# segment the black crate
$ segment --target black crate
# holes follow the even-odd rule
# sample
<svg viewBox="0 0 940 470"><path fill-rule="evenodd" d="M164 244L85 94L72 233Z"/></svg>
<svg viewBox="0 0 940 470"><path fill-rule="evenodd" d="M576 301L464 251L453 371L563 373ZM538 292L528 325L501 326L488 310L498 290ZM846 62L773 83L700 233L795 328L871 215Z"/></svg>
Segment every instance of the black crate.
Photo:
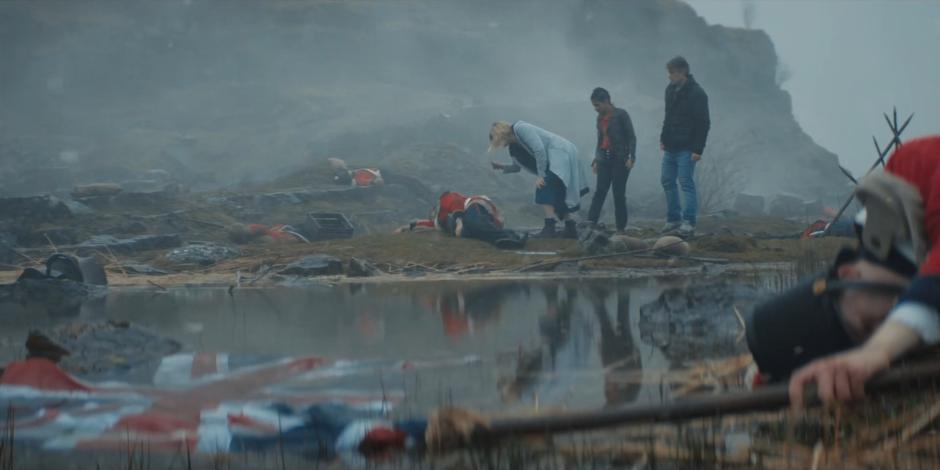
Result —
<svg viewBox="0 0 940 470"><path fill-rule="evenodd" d="M302 225L301 230L306 237L311 240L321 240L351 238L354 230L348 219L341 213L312 212L307 214L307 218Z"/></svg>

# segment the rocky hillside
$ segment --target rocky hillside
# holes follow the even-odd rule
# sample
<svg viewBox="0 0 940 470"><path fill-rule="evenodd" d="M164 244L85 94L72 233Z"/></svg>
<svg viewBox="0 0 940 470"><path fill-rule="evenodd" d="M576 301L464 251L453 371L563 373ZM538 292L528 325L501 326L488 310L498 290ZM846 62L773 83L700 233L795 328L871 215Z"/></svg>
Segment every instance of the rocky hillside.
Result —
<svg viewBox="0 0 940 470"><path fill-rule="evenodd" d="M594 115L587 98L594 85L608 87L616 103L631 112L639 137L639 165L631 178L628 195L650 213L661 205L658 146L666 60L680 52L690 60L695 76L710 94L713 130L700 173L725 200L738 190L768 194L784 191L832 202L846 190L834 155L814 143L793 120L789 97L776 82L777 58L769 38L763 32L708 26L688 5L676 0L393 1L256 1L190 0L170 2L57 1L0 3L0 37L5 49L0 78L0 196L65 189L78 182L144 180L148 170L164 170L195 189L274 179L334 156L418 178L434 191L449 188L492 196L522 206L531 199L531 178L494 175L489 166L485 149L488 126L493 120L528 120L565 135L579 146L586 164L590 159L594 138Z"/></svg>

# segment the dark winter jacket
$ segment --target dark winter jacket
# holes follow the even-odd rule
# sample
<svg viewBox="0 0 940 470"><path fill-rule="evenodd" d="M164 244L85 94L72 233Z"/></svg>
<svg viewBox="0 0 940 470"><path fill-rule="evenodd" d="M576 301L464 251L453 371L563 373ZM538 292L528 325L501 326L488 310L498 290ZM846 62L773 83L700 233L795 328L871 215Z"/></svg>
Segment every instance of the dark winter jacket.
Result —
<svg viewBox="0 0 940 470"><path fill-rule="evenodd" d="M615 108L614 113L611 117L608 126L607 133L610 140L610 150L612 157L620 159L635 159L636 137L630 116L625 110L619 108ZM601 117L597 118L597 133L596 156L598 159L605 153L600 149L603 139L603 132L601 128Z"/></svg>
<svg viewBox="0 0 940 470"><path fill-rule="evenodd" d="M710 128L710 121L707 95L690 74L686 82L680 87L673 84L668 85L665 92L665 116L661 136L661 142L667 152L689 151L696 154L702 154L704 150L708 133Z"/></svg>

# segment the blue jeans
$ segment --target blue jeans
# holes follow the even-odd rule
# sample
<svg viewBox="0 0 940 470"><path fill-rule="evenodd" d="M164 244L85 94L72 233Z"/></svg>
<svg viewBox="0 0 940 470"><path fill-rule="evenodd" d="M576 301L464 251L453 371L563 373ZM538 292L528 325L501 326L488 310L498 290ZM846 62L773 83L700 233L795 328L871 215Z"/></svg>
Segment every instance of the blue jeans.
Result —
<svg viewBox="0 0 940 470"><path fill-rule="evenodd" d="M667 207L667 222L679 222L681 212L681 219L694 226L696 225L697 209L697 196L694 179L695 162L691 161L691 151L670 152L664 152L662 163L661 182L665 192ZM679 194L680 187L683 197L683 203L680 207Z"/></svg>

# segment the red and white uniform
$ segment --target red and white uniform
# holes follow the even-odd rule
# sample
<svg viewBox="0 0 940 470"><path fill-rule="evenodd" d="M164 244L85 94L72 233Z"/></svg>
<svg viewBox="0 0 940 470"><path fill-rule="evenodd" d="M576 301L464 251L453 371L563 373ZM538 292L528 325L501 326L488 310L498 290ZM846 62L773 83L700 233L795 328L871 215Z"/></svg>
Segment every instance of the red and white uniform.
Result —
<svg viewBox="0 0 940 470"><path fill-rule="evenodd" d="M446 220L451 214L465 211L472 205L476 204L481 205L486 208L489 213L494 219L498 228L503 229L503 222L497 208L487 196L465 196L457 192L447 191L440 196L438 205L433 209L429 219L423 219L415 222L415 227L421 227L442 229L445 225Z"/></svg>
<svg viewBox="0 0 940 470"><path fill-rule="evenodd" d="M910 327L919 333L926 344L940 344L940 263L940 135L916 139L903 144L890 158L885 169L894 175L903 179L917 188L923 201L925 218L924 223L928 244L928 253L912 283L889 316L889 321L897 321Z"/></svg>

